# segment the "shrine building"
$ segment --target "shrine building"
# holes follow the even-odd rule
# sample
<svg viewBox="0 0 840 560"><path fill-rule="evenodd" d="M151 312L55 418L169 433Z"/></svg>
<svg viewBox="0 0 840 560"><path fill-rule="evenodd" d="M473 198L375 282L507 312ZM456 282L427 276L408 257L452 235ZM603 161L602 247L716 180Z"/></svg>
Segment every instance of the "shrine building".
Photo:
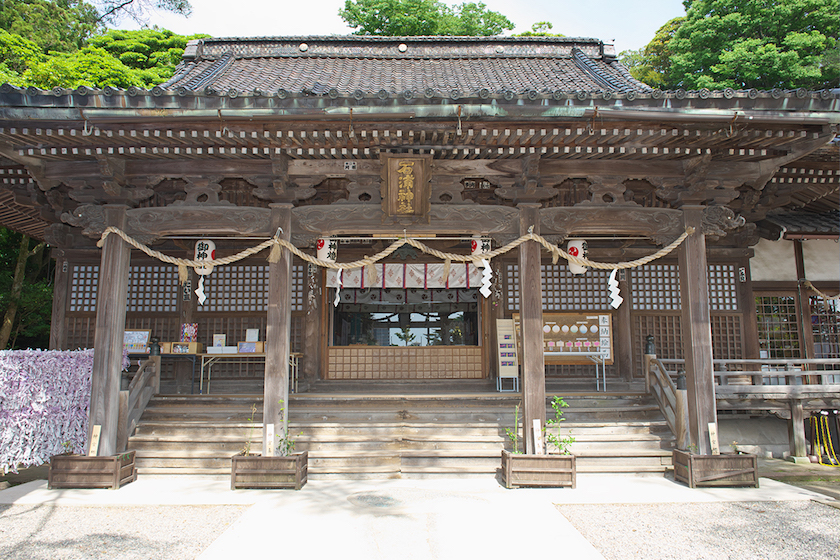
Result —
<svg viewBox="0 0 840 560"><path fill-rule="evenodd" d="M618 61L613 45L583 37L306 37L208 38L190 42L172 79L151 89L0 87L0 224L48 243L57 262L50 344L53 349L95 348L90 424L102 425L101 455L141 445L140 431L118 441L120 366L125 342L142 354L156 342L162 351L153 406L208 404L213 396L261 400L266 425L288 404L291 423L308 423L298 448L310 450L311 472L319 472L316 418L329 425L347 423L353 409L401 416L402 427L415 416L412 397L432 407L453 398L452 424L492 423L496 440L482 451L488 457L509 444L503 430L520 402L525 450L532 452L542 445L529 426L546 423L546 403L556 394L570 400L569 422L581 421L598 397L669 421L653 456L666 471L668 450L679 442L707 455L732 432L761 447L753 420L800 431L806 414L840 404L840 347L838 225L840 90L660 91L634 79ZM682 436L650 369L655 358L674 384L683 372L688 406ZM457 417L483 402L505 413ZM772 393L765 388L814 386L813 392ZM587 456L586 429L582 425L578 452ZM129 430L152 418L140 409ZM767 442L762 451L780 455L779 442ZM240 258L240 252L262 245L263 250ZM198 259L213 270L197 274Z"/></svg>

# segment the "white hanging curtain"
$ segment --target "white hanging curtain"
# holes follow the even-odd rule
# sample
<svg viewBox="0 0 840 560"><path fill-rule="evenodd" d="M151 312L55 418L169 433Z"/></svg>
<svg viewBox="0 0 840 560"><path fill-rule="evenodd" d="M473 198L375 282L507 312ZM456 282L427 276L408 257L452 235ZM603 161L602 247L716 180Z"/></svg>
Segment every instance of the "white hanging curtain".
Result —
<svg viewBox="0 0 840 560"><path fill-rule="evenodd" d="M409 288L430 289L479 288L482 282L482 270L471 263L464 263L452 262L448 277L444 277L444 263L410 264L374 264L377 280L376 285L369 285L364 269L360 268L342 271L341 282L341 288ZM333 288L338 287L338 269L327 269L327 286Z"/></svg>

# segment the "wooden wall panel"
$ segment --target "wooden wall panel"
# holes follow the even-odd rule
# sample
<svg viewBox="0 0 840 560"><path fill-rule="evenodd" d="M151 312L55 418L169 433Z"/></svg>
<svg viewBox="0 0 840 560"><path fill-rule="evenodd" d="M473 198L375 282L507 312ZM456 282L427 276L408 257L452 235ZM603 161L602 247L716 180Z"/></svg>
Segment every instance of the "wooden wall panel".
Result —
<svg viewBox="0 0 840 560"><path fill-rule="evenodd" d="M328 368L328 378L345 380L362 379L484 379L485 373L482 363L482 347L462 346L405 347L329 347Z"/></svg>

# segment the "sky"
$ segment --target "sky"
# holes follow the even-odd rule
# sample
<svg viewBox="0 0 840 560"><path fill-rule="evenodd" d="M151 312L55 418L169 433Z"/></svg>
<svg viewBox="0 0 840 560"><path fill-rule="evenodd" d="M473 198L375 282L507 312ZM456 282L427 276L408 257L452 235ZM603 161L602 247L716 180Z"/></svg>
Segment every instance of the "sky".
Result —
<svg viewBox="0 0 840 560"><path fill-rule="evenodd" d="M682 0L483 0L487 7L508 17L517 27L507 35L530 30L534 23L547 20L553 24L553 33L560 33L570 37L591 37L614 43L617 51L643 48L653 37L658 28L672 18L685 14ZM147 23L185 35L205 33L215 37L242 37L308 35L344 35L353 32L337 14L344 5L344 0L192 0L193 12L190 18L162 12L153 13ZM122 29L136 29L138 25L123 21ZM454 5L462 1L445 0L447 4Z"/></svg>

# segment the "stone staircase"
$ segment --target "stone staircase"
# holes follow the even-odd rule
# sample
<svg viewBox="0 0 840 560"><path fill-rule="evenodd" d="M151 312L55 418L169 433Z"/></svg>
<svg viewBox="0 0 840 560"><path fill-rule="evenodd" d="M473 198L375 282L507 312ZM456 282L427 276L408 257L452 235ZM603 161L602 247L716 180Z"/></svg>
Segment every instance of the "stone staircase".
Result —
<svg viewBox="0 0 840 560"><path fill-rule="evenodd" d="M309 477L314 478L362 478L456 476L492 476L500 464L500 450L512 448L504 429L514 425L514 406L521 401L518 395L491 393L473 394L425 395L297 394L290 397L290 432L297 438L296 451L309 450ZM139 474L191 474L224 475L230 473L230 457L243 449L246 439L250 439L252 450L261 450L262 396L237 395L202 396L157 396L152 399L127 447L135 452ZM671 451L674 441L654 401L646 395L600 394L567 396L570 408L565 409L564 435L569 429L576 440L570 449L577 457L578 471L607 473L644 472L662 473L671 468Z"/></svg>

